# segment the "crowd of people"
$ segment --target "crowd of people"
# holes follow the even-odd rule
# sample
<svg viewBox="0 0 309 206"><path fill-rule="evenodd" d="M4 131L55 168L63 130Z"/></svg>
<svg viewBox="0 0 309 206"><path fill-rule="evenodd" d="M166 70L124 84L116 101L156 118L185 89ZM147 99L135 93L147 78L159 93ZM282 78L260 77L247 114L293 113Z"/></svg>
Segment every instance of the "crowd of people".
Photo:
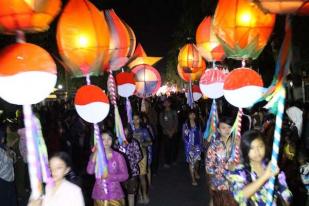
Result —
<svg viewBox="0 0 309 206"><path fill-rule="evenodd" d="M97 147L93 140L93 126L80 118L75 111L72 101L57 101L47 102L35 105L33 109L41 121L43 133L50 158L49 165L54 182L52 187L46 186L44 196L38 199L29 198L31 192L27 164L27 153L22 112L18 111L13 116L9 114L2 114L1 118L0 139L0 197L1 205L7 206L24 205L34 206L41 205L47 206L72 205L118 206L143 204L147 205L151 200L149 189L152 183L152 178L160 172L159 168L170 169L183 154L188 167L188 173L191 179L191 184L187 187L195 187L200 183L201 175L206 175L207 183L211 197L210 205L218 206L235 205L266 205L268 184L268 180L272 177L276 177L273 205L309 205L306 199L309 192L309 165L307 154L309 149L308 120L308 113L301 111L305 107L289 105L283 123L279 160L275 170L271 169L270 160L275 124L275 116L260 107L255 107L250 110L245 110L241 132L242 136L240 144L241 160L239 164L230 161L230 156L234 147L231 137L231 131L238 109L234 108L223 99L217 100L219 119L216 135L212 138L205 138L204 133L210 110L211 101L203 99L196 103L194 108L189 108L184 93L177 93L170 96L151 97L143 101L135 96L130 98L133 110L132 123L126 119L125 103L124 99L118 99L126 140L126 144L120 144L114 132L114 124L113 111L99 126L107 160L108 175L104 177L94 177L96 165ZM299 125L299 112L304 121Z"/></svg>

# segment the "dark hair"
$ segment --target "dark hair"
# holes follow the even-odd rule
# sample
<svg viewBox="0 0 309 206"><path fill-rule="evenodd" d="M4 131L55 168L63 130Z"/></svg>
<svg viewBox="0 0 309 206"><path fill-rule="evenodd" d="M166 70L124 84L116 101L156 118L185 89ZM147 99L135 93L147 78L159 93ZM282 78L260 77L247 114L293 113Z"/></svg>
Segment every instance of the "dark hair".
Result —
<svg viewBox="0 0 309 206"><path fill-rule="evenodd" d="M67 154L69 153L64 152L60 151L62 152L58 152L54 154L50 157L50 159L54 158L58 158L62 160L66 165L68 167L72 168L72 162L71 157Z"/></svg>
<svg viewBox="0 0 309 206"><path fill-rule="evenodd" d="M240 145L241 151L242 152L243 162L246 167L250 168L250 160L248 155L251 147L251 143L255 140L258 139L262 140L265 145L265 149L266 149L266 145L261 133L257 130L249 130L251 131L246 131L242 136ZM265 154L267 154L266 151ZM265 160L265 157L264 158Z"/></svg>
<svg viewBox="0 0 309 206"><path fill-rule="evenodd" d="M66 166L70 168L69 172L66 174L65 179L74 184L81 186L81 183L79 178L76 174L72 168L72 162L71 158L68 153L64 152L58 152L53 155L52 156L50 159L54 158L58 158L62 160L66 165Z"/></svg>
<svg viewBox="0 0 309 206"><path fill-rule="evenodd" d="M109 130L102 130L100 136L102 137L103 134L107 134L111 137L112 141L112 145L111 145L113 148L113 144L114 146L116 140L116 136Z"/></svg>
<svg viewBox="0 0 309 206"><path fill-rule="evenodd" d="M191 113L195 114L195 118L194 121L197 127L200 128L200 123L198 117L199 119L199 117L196 110L192 109L190 109L187 114L187 121L186 121L188 125L188 126L191 130L191 125L189 121L191 120L189 120L189 116Z"/></svg>
<svg viewBox="0 0 309 206"><path fill-rule="evenodd" d="M232 118L225 116L221 116L223 117L219 118L219 123L223 123L227 124L231 126L233 126L233 124L234 122Z"/></svg>

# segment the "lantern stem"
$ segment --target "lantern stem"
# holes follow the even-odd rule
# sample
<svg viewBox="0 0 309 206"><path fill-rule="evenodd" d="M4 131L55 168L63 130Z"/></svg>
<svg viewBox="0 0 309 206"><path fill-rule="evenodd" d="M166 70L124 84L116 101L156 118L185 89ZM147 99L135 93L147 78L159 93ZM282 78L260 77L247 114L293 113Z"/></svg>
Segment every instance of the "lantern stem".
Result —
<svg viewBox="0 0 309 206"><path fill-rule="evenodd" d="M16 33L16 42L21 43L25 43L26 41L24 32L20 30L17 30Z"/></svg>
<svg viewBox="0 0 309 206"><path fill-rule="evenodd" d="M241 65L242 63L242 67L243 69L246 65L246 59L242 59Z"/></svg>
<svg viewBox="0 0 309 206"><path fill-rule="evenodd" d="M216 62L214 61L212 61L212 67L215 68L216 68Z"/></svg>
<svg viewBox="0 0 309 206"><path fill-rule="evenodd" d="M91 84L90 75L88 73L86 76L86 81L87 85L90 85Z"/></svg>

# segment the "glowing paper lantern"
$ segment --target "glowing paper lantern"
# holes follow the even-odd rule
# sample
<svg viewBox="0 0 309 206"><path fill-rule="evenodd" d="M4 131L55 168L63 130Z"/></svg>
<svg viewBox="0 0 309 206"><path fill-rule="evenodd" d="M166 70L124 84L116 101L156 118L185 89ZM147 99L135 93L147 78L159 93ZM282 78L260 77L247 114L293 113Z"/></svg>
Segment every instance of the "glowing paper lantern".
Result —
<svg viewBox="0 0 309 206"><path fill-rule="evenodd" d="M27 32L31 32L44 31L48 29L50 23L58 13L61 7L61 1L59 0L0 0L0 31L6 33L16 33L17 30Z"/></svg>
<svg viewBox="0 0 309 206"><path fill-rule="evenodd" d="M202 56L208 61L221 61L223 60L225 56L223 48L217 38L213 30L211 17L205 17L198 27L196 33L196 44L199 51Z"/></svg>
<svg viewBox="0 0 309 206"><path fill-rule="evenodd" d="M135 83L134 74L130 72L122 72L116 75L116 77L117 89L119 96L127 98L128 97L133 95L135 91L136 87Z"/></svg>
<svg viewBox="0 0 309 206"><path fill-rule="evenodd" d="M263 85L263 81L261 77L258 73L251 69L247 68L239 68L230 72L226 77L224 84L224 96L228 102L236 107L243 108L251 107L257 100L261 98L264 90Z"/></svg>
<svg viewBox="0 0 309 206"><path fill-rule="evenodd" d="M57 43L60 54L65 63L75 76L79 76L99 73L103 59L107 56L109 45L109 34L107 25L103 16L95 6L86 0L70 0L66 6L59 20L57 28Z"/></svg>
<svg viewBox="0 0 309 206"><path fill-rule="evenodd" d="M255 0L257 1L252 1L257 4L256 5L260 7L262 11L264 11L268 13L283 14L291 14L304 15L308 15L309 13L309 1L307 0Z"/></svg>
<svg viewBox="0 0 309 206"><path fill-rule="evenodd" d="M177 68L178 73L181 78L182 79L187 82L189 82L191 78L191 81L195 81L200 79L201 75L205 72L206 68L206 64L204 60L203 59L202 67L198 69L198 71L194 73L185 73L182 67L180 67L178 63Z"/></svg>
<svg viewBox="0 0 309 206"><path fill-rule="evenodd" d="M86 121L92 123L97 123L105 119L109 112L110 106L109 101L107 96L102 90L102 89L96 86L92 85L85 85L78 89L76 94L74 102L76 110L80 117L84 119Z"/></svg>
<svg viewBox="0 0 309 206"><path fill-rule="evenodd" d="M200 55L198 50L196 46L192 43L189 43L184 46L181 49L178 55L178 62L179 66L183 68L185 74L186 73L194 73L198 71L202 66L203 62L202 56Z"/></svg>
<svg viewBox="0 0 309 206"><path fill-rule="evenodd" d="M240 59L244 59L249 58L256 59L259 55L265 46L273 29L275 21L275 15L271 14L266 14L262 11L255 5L246 0L219 0L213 21L214 30L220 42L224 49L225 53L228 58Z"/></svg>
<svg viewBox="0 0 309 206"><path fill-rule="evenodd" d="M103 69L110 69L114 71L119 69L124 66L132 55L134 51L136 44L136 40L135 35L132 29L125 23L119 18L113 9L109 10L105 10L104 13L108 26L110 35L109 54L109 59L104 62Z"/></svg>
<svg viewBox="0 0 309 206"><path fill-rule="evenodd" d="M135 94L139 97L144 98L149 97L153 95L157 92L161 85L161 77L159 73L156 69L151 66L147 65L139 65L132 69L132 71L135 76L136 86L136 90Z"/></svg>
<svg viewBox="0 0 309 206"><path fill-rule="evenodd" d="M199 81L199 85L201 90L204 95L210 98L215 99L219 98L223 96L223 91L224 81L226 76L223 72L223 71L216 69L208 69L201 77Z"/></svg>
<svg viewBox="0 0 309 206"><path fill-rule="evenodd" d="M53 91L57 78L56 65L50 55L42 48L33 44L27 43L15 43L3 49L0 53L0 97L10 103L20 105L25 105L36 104L44 99Z"/></svg>
<svg viewBox="0 0 309 206"><path fill-rule="evenodd" d="M133 55L133 56L135 59L131 62L128 65L129 68L132 68L138 65L145 64L149 65L153 65L159 61L160 59L161 61L161 57L148 57L141 44L139 43Z"/></svg>

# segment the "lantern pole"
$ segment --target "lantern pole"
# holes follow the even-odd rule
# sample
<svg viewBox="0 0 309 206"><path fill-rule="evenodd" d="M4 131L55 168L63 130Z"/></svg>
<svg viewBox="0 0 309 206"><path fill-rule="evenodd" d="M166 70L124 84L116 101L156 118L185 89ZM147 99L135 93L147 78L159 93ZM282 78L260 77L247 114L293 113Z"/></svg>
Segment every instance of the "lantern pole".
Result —
<svg viewBox="0 0 309 206"><path fill-rule="evenodd" d="M21 43L25 43L26 41L24 32L20 30L17 30L16 33L16 42Z"/></svg>
<svg viewBox="0 0 309 206"><path fill-rule="evenodd" d="M212 66L214 70L216 67L216 62L214 61L212 61Z"/></svg>

